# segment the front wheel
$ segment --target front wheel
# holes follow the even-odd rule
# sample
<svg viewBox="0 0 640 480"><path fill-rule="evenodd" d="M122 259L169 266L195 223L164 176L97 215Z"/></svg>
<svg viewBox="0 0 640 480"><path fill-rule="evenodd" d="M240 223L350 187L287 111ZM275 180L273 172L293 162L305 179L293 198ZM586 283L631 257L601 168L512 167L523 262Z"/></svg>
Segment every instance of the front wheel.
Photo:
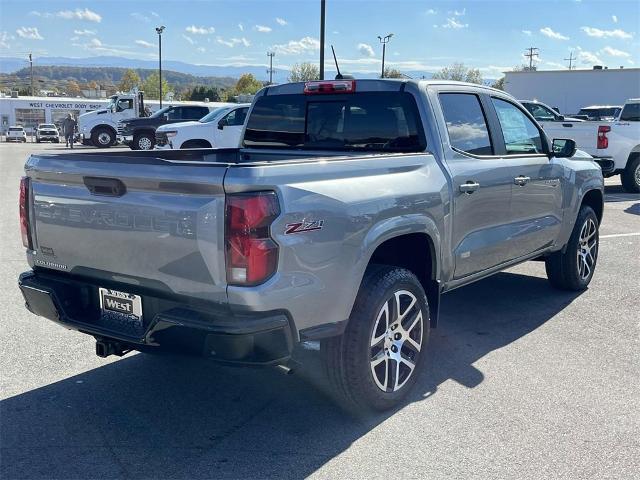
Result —
<svg viewBox="0 0 640 480"><path fill-rule="evenodd" d="M137 150L150 150L154 148L155 143L155 139L153 135L148 133L142 133L134 136L133 140L132 149Z"/></svg>
<svg viewBox="0 0 640 480"><path fill-rule="evenodd" d="M640 155L635 154L635 157L629 160L625 169L621 175L621 181L623 188L623 190L629 193L640 193Z"/></svg>
<svg viewBox="0 0 640 480"><path fill-rule="evenodd" d="M597 261L599 242L599 224L597 216L592 208L585 205L580 210L570 238L564 250L556 252L546 258L545 263L547 276L551 284L556 288L564 290L578 291L586 289L593 276Z"/></svg>
<svg viewBox="0 0 640 480"><path fill-rule="evenodd" d="M93 131L91 135L91 140L93 145L98 148L107 148L114 144L115 140L115 136L112 130L105 128L98 128ZM72 137L71 141L72 143L74 139Z"/></svg>
<svg viewBox="0 0 640 480"><path fill-rule="evenodd" d="M368 268L357 296L346 330L342 336L324 340L321 345L322 355L329 381L335 391L348 405L376 410L386 410L394 407L408 394L423 368L429 332L429 312L427 298L421 285L414 273L402 268L374 264Z"/></svg>

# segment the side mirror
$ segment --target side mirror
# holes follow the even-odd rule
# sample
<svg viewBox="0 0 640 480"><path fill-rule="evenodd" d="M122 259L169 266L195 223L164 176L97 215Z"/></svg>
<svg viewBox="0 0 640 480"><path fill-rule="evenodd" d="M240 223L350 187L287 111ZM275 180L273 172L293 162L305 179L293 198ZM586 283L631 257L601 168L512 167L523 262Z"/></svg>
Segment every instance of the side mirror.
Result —
<svg viewBox="0 0 640 480"><path fill-rule="evenodd" d="M558 115L557 117L558 121L564 121L565 119L566 118L562 115Z"/></svg>
<svg viewBox="0 0 640 480"><path fill-rule="evenodd" d="M223 130L226 123L223 118L223 120L218 121L217 127L219 130Z"/></svg>
<svg viewBox="0 0 640 480"><path fill-rule="evenodd" d="M163 115L166 122L167 121L169 120L169 114L165 114Z"/></svg>
<svg viewBox="0 0 640 480"><path fill-rule="evenodd" d="M576 152L576 144L574 140L570 139L553 139L552 146L552 156L558 158L569 158L574 156Z"/></svg>

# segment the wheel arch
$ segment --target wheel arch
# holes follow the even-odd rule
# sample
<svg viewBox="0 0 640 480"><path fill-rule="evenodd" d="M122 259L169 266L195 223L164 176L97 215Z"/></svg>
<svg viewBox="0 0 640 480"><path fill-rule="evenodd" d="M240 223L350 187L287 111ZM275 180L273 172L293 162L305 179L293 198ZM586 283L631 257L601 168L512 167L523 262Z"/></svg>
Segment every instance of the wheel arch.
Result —
<svg viewBox="0 0 640 480"><path fill-rule="evenodd" d="M425 232L413 232L396 235L386 239L377 245L371 256L367 265L380 264L404 268L414 273L420 282L427 296L430 312L430 326L436 328L438 319L440 298L440 283L438 279L438 260L436 243L431 235Z"/></svg>
<svg viewBox="0 0 640 480"><path fill-rule="evenodd" d="M92 136L96 130L101 129L107 129L111 131L112 134L113 132L114 138L117 136L117 132L115 128L111 125L107 124L98 124L91 128L90 135Z"/></svg>
<svg viewBox="0 0 640 480"><path fill-rule="evenodd" d="M584 205L590 206L594 211L598 219L599 225L602 221L604 209L604 200L602 191L599 189L592 189L585 192L582 197L580 205L580 209Z"/></svg>
<svg viewBox="0 0 640 480"><path fill-rule="evenodd" d="M187 148L213 148L212 144L207 140L205 139L189 139L181 144L180 148L182 149ZM192 147L186 145L190 144L197 145L197 146Z"/></svg>

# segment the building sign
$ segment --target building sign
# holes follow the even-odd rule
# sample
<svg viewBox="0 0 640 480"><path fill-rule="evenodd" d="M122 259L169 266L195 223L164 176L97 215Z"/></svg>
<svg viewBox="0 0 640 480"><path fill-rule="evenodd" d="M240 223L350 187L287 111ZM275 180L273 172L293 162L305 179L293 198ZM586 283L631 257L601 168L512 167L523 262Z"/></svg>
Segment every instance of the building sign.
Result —
<svg viewBox="0 0 640 480"><path fill-rule="evenodd" d="M68 109L95 110L104 107L104 103L63 103L41 102L30 102L29 106L33 108L47 108L64 109Z"/></svg>

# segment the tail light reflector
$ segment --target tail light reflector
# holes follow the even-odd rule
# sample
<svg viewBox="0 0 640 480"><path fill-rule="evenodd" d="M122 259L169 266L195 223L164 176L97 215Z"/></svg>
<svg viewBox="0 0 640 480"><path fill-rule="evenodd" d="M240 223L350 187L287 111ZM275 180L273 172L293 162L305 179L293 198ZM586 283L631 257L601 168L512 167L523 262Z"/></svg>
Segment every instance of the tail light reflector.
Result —
<svg viewBox="0 0 640 480"><path fill-rule="evenodd" d="M19 206L20 222L22 241L23 245L30 250L32 250L32 243L29 220L29 193L30 179L27 177L22 177L20 182L19 201Z"/></svg>
<svg viewBox="0 0 640 480"><path fill-rule="evenodd" d="M597 142L597 149L604 149L608 148L608 139L607 134L610 130L611 132L611 127L609 126L602 125L598 127Z"/></svg>
<svg viewBox="0 0 640 480"><path fill-rule="evenodd" d="M264 282L275 273L277 267L278 251L278 246L270 235L270 226L280 213L278 201L275 192L254 192L246 194L234 194L227 196L226 209L226 260L227 282L230 284L246 286L256 285Z"/></svg>
<svg viewBox="0 0 640 480"><path fill-rule="evenodd" d="M333 81L321 81L305 82L304 93L308 95L319 94L354 93L356 88L355 80L337 80Z"/></svg>

